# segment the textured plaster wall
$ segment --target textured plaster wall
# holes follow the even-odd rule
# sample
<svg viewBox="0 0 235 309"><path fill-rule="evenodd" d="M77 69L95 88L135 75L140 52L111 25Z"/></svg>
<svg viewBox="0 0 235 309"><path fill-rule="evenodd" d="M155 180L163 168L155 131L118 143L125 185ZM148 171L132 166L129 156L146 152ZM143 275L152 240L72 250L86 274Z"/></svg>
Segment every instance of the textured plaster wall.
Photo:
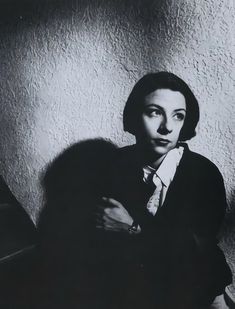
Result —
<svg viewBox="0 0 235 309"><path fill-rule="evenodd" d="M224 176L228 199L230 216L228 220L230 227L226 226L222 245L227 252L229 261L235 264L235 254L231 247L235 243L232 224L235 208L234 173L234 83L235 77L234 62L235 58L234 33L235 8L233 0L175 0L71 1L16 1L10 0L0 3L0 118L0 164L1 172L12 190L35 221L42 202L42 194L39 182L39 177L48 163L63 149L73 142L92 137L102 137L110 139L121 146L133 142L133 138L122 131L122 111L127 97L136 80L149 71L168 70L174 72L188 82L199 100L201 109L201 118L197 136L190 144L191 148L206 156L216 163Z"/></svg>

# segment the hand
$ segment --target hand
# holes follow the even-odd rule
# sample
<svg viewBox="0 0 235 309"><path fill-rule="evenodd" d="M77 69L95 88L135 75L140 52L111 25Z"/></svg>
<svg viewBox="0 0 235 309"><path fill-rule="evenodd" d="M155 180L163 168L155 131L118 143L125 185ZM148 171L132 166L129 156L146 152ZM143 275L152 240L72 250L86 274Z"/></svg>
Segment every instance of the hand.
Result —
<svg viewBox="0 0 235 309"><path fill-rule="evenodd" d="M97 211L95 215L96 219L96 228L105 230L106 231L121 232L125 232L129 233L129 229L132 225L133 223L133 219L125 208L124 208L122 204L116 200L112 198L108 198L104 197L102 199L102 205L97 206Z"/></svg>

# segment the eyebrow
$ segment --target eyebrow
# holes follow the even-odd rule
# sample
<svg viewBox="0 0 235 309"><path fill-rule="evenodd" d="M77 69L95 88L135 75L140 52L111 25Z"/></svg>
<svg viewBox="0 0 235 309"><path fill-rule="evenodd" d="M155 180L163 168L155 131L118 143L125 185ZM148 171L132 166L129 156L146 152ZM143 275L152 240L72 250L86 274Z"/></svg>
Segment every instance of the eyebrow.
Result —
<svg viewBox="0 0 235 309"><path fill-rule="evenodd" d="M161 110L163 110L165 109L160 106L156 104L151 103L147 105L145 105L145 109L147 107L153 107L157 108ZM186 109L182 108L178 108L180 109L175 109L174 112L183 111L186 113Z"/></svg>
<svg viewBox="0 0 235 309"><path fill-rule="evenodd" d="M185 111L186 113L186 109L182 108L178 109L173 110L175 111Z"/></svg>

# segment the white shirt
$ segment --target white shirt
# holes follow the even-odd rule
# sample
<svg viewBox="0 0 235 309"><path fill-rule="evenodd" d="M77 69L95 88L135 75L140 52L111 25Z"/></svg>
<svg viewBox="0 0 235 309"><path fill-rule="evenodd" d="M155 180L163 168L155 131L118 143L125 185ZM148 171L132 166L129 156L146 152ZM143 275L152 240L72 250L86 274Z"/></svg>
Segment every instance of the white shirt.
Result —
<svg viewBox="0 0 235 309"><path fill-rule="evenodd" d="M152 181L156 188L152 196L150 198L147 207L149 211L152 215L156 215L157 209L163 205L168 189L175 175L178 166L182 157L184 149L183 147L178 147L180 148L175 148L169 151L160 165L157 170L149 166L143 167L144 177L143 175L143 180L145 183L149 183Z"/></svg>

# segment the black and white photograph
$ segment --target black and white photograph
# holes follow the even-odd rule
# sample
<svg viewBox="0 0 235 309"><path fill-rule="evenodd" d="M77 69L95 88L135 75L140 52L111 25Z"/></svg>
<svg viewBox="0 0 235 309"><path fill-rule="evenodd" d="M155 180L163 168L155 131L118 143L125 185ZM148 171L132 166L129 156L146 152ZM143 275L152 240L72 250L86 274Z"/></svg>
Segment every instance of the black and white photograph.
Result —
<svg viewBox="0 0 235 309"><path fill-rule="evenodd" d="M0 0L0 309L235 309L235 304L235 94L235 4L233 0Z"/></svg>

